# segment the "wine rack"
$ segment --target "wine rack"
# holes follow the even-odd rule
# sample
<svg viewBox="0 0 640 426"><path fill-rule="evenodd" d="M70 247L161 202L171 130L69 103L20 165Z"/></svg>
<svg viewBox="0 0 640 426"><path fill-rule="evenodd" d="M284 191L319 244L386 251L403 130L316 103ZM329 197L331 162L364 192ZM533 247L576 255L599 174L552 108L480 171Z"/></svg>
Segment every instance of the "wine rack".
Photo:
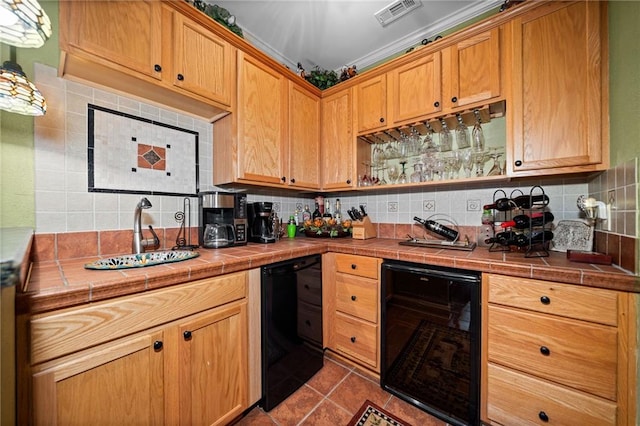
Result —
<svg viewBox="0 0 640 426"><path fill-rule="evenodd" d="M524 252L525 258L544 257L549 257L549 244L553 238L553 234L550 229L553 221L553 216L548 210L549 198L541 186L533 186L527 195L518 189L511 192L508 197L505 191L501 189L494 191L492 207L499 206L501 209L493 209L493 230L489 252L504 252L509 251ZM515 219L528 222L527 226L504 226ZM513 200L519 200L518 204Z"/></svg>

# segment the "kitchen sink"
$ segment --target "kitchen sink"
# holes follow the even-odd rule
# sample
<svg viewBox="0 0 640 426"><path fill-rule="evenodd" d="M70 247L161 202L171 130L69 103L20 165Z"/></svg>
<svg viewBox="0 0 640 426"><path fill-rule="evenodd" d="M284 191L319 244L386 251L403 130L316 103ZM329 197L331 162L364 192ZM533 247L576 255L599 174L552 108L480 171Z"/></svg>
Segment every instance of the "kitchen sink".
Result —
<svg viewBox="0 0 640 426"><path fill-rule="evenodd" d="M124 269L137 268L175 262L191 259L199 256L199 252L188 250L168 250L164 251L158 251L135 254L126 254L97 260L93 262L83 265L87 269L103 270Z"/></svg>

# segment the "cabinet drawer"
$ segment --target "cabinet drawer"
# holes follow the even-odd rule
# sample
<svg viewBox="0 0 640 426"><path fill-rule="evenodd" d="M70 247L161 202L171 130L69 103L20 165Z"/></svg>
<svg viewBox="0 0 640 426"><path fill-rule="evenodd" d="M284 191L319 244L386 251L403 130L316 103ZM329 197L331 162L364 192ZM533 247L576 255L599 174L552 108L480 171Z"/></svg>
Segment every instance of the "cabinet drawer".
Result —
<svg viewBox="0 0 640 426"><path fill-rule="evenodd" d="M322 304L322 275L320 269L312 268L308 268L297 272L297 295L299 299L311 304L320 305Z"/></svg>
<svg viewBox="0 0 640 426"><path fill-rule="evenodd" d="M377 361L377 350L378 346L377 330L377 326L350 316L337 312L335 319L334 339L335 343L335 349L376 369L378 368Z"/></svg>
<svg viewBox="0 0 640 426"><path fill-rule="evenodd" d="M338 272L365 277L367 278L378 279L379 275L379 268L378 259L369 257L353 255L340 254L336 254L335 258L336 260L336 268Z"/></svg>
<svg viewBox="0 0 640 426"><path fill-rule="evenodd" d="M336 309L340 311L374 323L378 322L378 286L377 281L369 279L351 276L339 272L336 276Z"/></svg>
<svg viewBox="0 0 640 426"><path fill-rule="evenodd" d="M299 336L305 339L322 344L322 306L314 305L299 301L298 306L298 317L297 332Z"/></svg>
<svg viewBox="0 0 640 426"><path fill-rule="evenodd" d="M600 426L616 424L616 404L581 392L571 390L540 379L525 375L494 364L489 364L488 369L487 414L489 420L504 425L516 425L520 426L549 424L562 425L587 425ZM549 421L540 420L546 415Z"/></svg>
<svg viewBox="0 0 640 426"><path fill-rule="evenodd" d="M615 291L594 288L590 288L573 285L497 275L489 275L489 302L578 319L596 322L613 326L617 325L618 307L617 302L618 296Z"/></svg>
<svg viewBox="0 0 640 426"><path fill-rule="evenodd" d="M490 305L488 309L488 360L531 373L531 374L615 401L616 397L617 351L617 332L615 328L601 325L522 311L515 311L500 307Z"/></svg>

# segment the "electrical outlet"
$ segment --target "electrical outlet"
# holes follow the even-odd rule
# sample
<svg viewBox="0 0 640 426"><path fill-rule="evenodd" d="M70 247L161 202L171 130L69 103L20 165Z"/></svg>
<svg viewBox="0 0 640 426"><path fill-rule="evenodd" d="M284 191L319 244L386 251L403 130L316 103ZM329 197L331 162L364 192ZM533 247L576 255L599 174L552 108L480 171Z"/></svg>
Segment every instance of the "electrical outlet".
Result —
<svg viewBox="0 0 640 426"><path fill-rule="evenodd" d="M609 190L607 194L607 203L610 204L612 208L615 208L616 197L615 196L615 190Z"/></svg>
<svg viewBox="0 0 640 426"><path fill-rule="evenodd" d="M423 211L426 212L434 212L436 207L435 201L433 200L424 200L423 203Z"/></svg>
<svg viewBox="0 0 640 426"><path fill-rule="evenodd" d="M388 206L387 211L390 212L397 212L398 210L398 202L388 202Z"/></svg>
<svg viewBox="0 0 640 426"><path fill-rule="evenodd" d="M486 240L493 237L494 235L493 227L490 225L485 225L483 224L480 229L479 242L480 245L490 245L485 243L485 239Z"/></svg>
<svg viewBox="0 0 640 426"><path fill-rule="evenodd" d="M276 212L280 212L281 206L280 202L273 202L272 209Z"/></svg>

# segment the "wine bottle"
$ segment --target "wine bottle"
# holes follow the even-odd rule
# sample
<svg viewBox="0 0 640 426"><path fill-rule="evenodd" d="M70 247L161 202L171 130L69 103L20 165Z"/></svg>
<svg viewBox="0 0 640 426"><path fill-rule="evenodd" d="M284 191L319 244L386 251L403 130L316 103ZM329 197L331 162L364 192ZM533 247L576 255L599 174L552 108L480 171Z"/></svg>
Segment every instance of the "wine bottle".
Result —
<svg viewBox="0 0 640 426"><path fill-rule="evenodd" d="M325 199L325 205L324 212L322 215L322 219L326 222L328 222L328 220L333 218L331 211L331 204L329 200L330 199Z"/></svg>
<svg viewBox="0 0 640 426"><path fill-rule="evenodd" d="M532 208L531 207L536 204L540 204L544 205L548 204L549 200L548 196L545 194L540 194L536 195L523 195L513 198L501 198L497 200L492 204L484 205L482 209L491 209L501 211L508 211L515 208L526 209Z"/></svg>
<svg viewBox="0 0 640 426"><path fill-rule="evenodd" d="M311 219L312 218L312 214L309 208L309 206L310 205L306 204L302 213L302 219L303 223L306 221Z"/></svg>
<svg viewBox="0 0 640 426"><path fill-rule="evenodd" d="M321 218L322 216L321 211L320 213L319 203L316 202L315 205L315 209L312 215L312 219Z"/></svg>
<svg viewBox="0 0 640 426"><path fill-rule="evenodd" d="M335 218L337 223L340 224L342 220L341 207L340 199L336 199L336 206L334 212L334 218Z"/></svg>
<svg viewBox="0 0 640 426"><path fill-rule="evenodd" d="M530 234L526 234L522 233L520 234L516 234L516 236L510 243L510 245L514 245L519 247L523 247L532 244L536 244L544 242L548 242L552 240L554 235L552 231L544 230L535 231Z"/></svg>
<svg viewBox="0 0 640 426"><path fill-rule="evenodd" d="M518 229L524 229L530 227L541 226L550 223L554 220L554 215L550 212L537 212L530 215L518 215L513 217L511 221L502 222L501 225L502 228L507 228L512 227Z"/></svg>
<svg viewBox="0 0 640 426"><path fill-rule="evenodd" d="M415 221L423 225L427 230L437 234L451 241L456 241L459 235L458 231L454 230L432 220L424 220L415 216L414 219Z"/></svg>
<svg viewBox="0 0 640 426"><path fill-rule="evenodd" d="M512 246L523 247L528 245L551 241L553 238L553 232L546 230L541 230L530 233L517 233L513 231L507 231L498 233L495 237L489 238L485 240L486 245L495 243L504 246Z"/></svg>

